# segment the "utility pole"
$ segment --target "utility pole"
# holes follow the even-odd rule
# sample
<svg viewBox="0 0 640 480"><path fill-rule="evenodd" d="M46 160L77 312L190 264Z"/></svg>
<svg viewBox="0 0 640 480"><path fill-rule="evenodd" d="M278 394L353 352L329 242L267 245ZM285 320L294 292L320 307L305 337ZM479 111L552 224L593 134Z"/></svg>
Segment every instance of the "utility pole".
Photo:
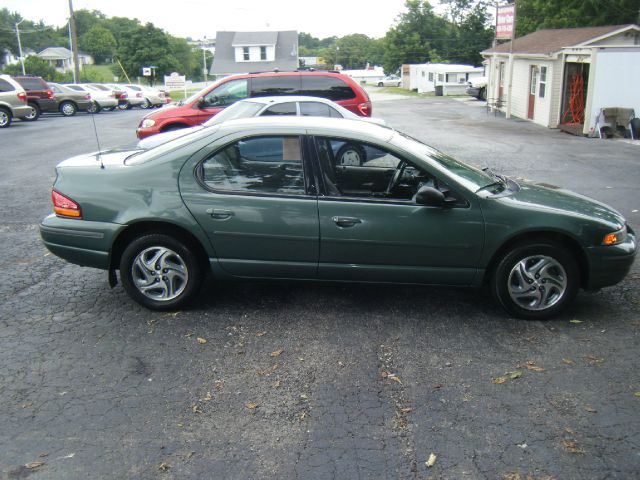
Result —
<svg viewBox="0 0 640 480"><path fill-rule="evenodd" d="M69 8L70 14L69 23L71 32L72 42L73 60L75 76L75 81L80 81L80 73L78 56L77 39L77 34L76 30L75 17L73 9L72 0L69 0Z"/></svg>
<svg viewBox="0 0 640 480"><path fill-rule="evenodd" d="M203 69L205 84L206 86L208 83L208 76L206 60L206 49L205 51L206 36L204 36L203 43L202 42L203 62Z"/></svg>
<svg viewBox="0 0 640 480"><path fill-rule="evenodd" d="M19 56L21 64L22 70L22 75L26 75L23 56L22 51L21 45L21 41L19 29L19 24L23 22L25 20L23 19L16 23L15 22L15 26L18 44L19 52Z"/></svg>

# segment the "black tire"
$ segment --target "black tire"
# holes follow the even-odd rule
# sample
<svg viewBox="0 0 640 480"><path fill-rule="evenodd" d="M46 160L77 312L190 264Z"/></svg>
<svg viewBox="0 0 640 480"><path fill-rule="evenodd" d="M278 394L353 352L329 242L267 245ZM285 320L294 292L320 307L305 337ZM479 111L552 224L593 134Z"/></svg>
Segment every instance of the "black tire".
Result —
<svg viewBox="0 0 640 480"><path fill-rule="evenodd" d="M203 269L192 247L178 239L163 233L148 233L136 238L127 246L122 255L119 267L121 280L124 288L131 298L144 307L154 310L174 310L186 305L199 290L202 283ZM157 258L152 266L156 270L144 269L139 265L144 265L157 254L162 251L166 252ZM174 289L173 294L165 293ZM167 273L175 273L172 275L163 275ZM172 268L178 265L182 268ZM157 284L159 288L152 288ZM160 298L164 295L169 298ZM143 293L146 287L147 293Z"/></svg>
<svg viewBox="0 0 640 480"><path fill-rule="evenodd" d="M337 152L335 158L336 165L343 166L359 166L363 165L367 157L366 152L361 145L350 143L345 143Z"/></svg>
<svg viewBox="0 0 640 480"><path fill-rule="evenodd" d="M125 102L120 102L118 105L118 109L123 110L128 110L132 108L131 104L127 101L123 101Z"/></svg>
<svg viewBox="0 0 640 480"><path fill-rule="evenodd" d="M384 86L383 82L378 82L377 86L379 87L383 87Z"/></svg>
<svg viewBox="0 0 640 480"><path fill-rule="evenodd" d="M148 100L150 99L145 98L145 99L144 103L140 105L140 108L144 109L148 109L153 107L152 103Z"/></svg>
<svg viewBox="0 0 640 480"><path fill-rule="evenodd" d="M477 98L480 100L486 101L486 88L484 87L480 89L479 94Z"/></svg>
<svg viewBox="0 0 640 480"><path fill-rule="evenodd" d="M76 114L77 110L77 106L73 102L69 101L64 101L60 103L59 108L60 113L64 116L68 117L73 116Z"/></svg>
<svg viewBox="0 0 640 480"><path fill-rule="evenodd" d="M574 299L580 287L580 270L574 255L562 245L546 239L518 244L506 253L497 265L491 280L492 293L496 299L507 312L518 318L537 320L543 320L556 316ZM510 290L521 300L517 301L511 295ZM536 296L542 296L541 301L536 302ZM546 266L541 268L537 266L545 262ZM537 267L538 272L534 273Z"/></svg>
<svg viewBox="0 0 640 480"><path fill-rule="evenodd" d="M28 105L32 109L31 113L24 117L21 117L21 120L30 121L35 121L39 118L41 114L41 110L39 106L35 103L33 102L29 102Z"/></svg>
<svg viewBox="0 0 640 480"><path fill-rule="evenodd" d="M12 112L8 109L4 108L0 108L0 128L6 128L10 126L12 121Z"/></svg>
<svg viewBox="0 0 640 480"><path fill-rule="evenodd" d="M99 113L101 111L101 107L100 106L97 102L93 101L87 110L88 113L95 114Z"/></svg>

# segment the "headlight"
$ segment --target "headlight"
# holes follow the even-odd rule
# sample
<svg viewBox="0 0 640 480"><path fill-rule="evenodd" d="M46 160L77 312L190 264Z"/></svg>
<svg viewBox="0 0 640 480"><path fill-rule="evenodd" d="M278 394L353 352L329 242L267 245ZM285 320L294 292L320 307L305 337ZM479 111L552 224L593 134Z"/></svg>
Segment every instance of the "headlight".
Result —
<svg viewBox="0 0 640 480"><path fill-rule="evenodd" d="M144 128L148 128L154 126L156 122L152 119L144 119L141 124L141 127Z"/></svg>
<svg viewBox="0 0 640 480"><path fill-rule="evenodd" d="M605 235L602 241L602 245L614 245L619 244L623 242L627 239L627 230L626 226L619 230Z"/></svg>

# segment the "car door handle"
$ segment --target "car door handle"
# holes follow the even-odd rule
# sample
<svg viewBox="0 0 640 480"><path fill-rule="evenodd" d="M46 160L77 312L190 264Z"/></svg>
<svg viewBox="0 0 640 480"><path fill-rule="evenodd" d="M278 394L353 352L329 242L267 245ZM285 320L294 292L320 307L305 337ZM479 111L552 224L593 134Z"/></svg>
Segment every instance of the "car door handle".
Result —
<svg viewBox="0 0 640 480"><path fill-rule="evenodd" d="M340 217L336 216L331 219L339 226L342 227L351 227L362 222L360 219L351 217Z"/></svg>
<svg viewBox="0 0 640 480"><path fill-rule="evenodd" d="M210 208L206 210L206 213L210 215L213 219L227 219L233 216L233 212L231 210Z"/></svg>

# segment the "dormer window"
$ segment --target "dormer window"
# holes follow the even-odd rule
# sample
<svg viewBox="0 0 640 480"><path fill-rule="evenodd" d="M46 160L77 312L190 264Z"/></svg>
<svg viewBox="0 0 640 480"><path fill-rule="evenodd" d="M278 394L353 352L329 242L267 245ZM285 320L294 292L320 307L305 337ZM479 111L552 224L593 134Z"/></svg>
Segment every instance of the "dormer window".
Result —
<svg viewBox="0 0 640 480"><path fill-rule="evenodd" d="M265 46L260 46L260 60L264 60L263 61L267 60L267 47Z"/></svg>
<svg viewBox="0 0 640 480"><path fill-rule="evenodd" d="M250 52L249 47L243 47L243 60L245 61L249 61L250 59Z"/></svg>

